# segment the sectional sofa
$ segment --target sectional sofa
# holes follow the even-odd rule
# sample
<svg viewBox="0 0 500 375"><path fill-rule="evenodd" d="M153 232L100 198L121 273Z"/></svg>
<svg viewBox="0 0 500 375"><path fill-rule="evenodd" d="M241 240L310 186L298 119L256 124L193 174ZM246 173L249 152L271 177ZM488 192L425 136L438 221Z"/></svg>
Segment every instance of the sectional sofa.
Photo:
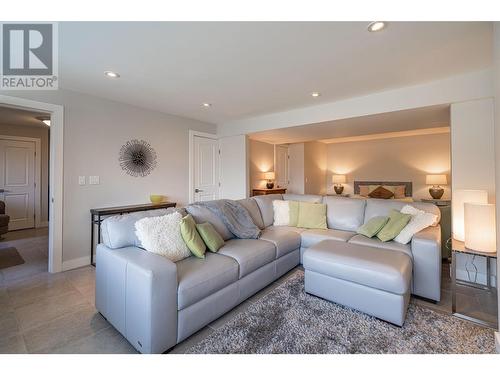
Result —
<svg viewBox="0 0 500 375"><path fill-rule="evenodd" d="M358 249L365 247L381 249L387 259L389 254L411 259L410 282L411 293L431 300L440 301L441 263L441 241L439 224L417 233L408 245L371 239L356 234L357 228L374 216L387 215L392 208L401 209L406 203L390 200L363 200L343 197L285 194L253 197L239 201L249 212L254 222L263 231L260 239L235 239L220 219L207 209L194 205L187 206L186 210L199 222L211 222L225 240L225 245L216 253L207 253L205 259L190 257L175 263L165 258L140 249L134 233L133 223L144 215L158 215L166 212L146 212L123 217L112 217L103 222L103 243L97 246L96 285L96 308L140 353L163 353L230 310L302 262L305 252L312 247L339 247L343 244L355 244ZM327 207L327 219L328 229L322 230L273 226L273 200L279 199L325 203ZM435 205L423 203L412 203L415 207L439 216L439 211ZM371 250L370 256L377 257L376 252Z"/></svg>

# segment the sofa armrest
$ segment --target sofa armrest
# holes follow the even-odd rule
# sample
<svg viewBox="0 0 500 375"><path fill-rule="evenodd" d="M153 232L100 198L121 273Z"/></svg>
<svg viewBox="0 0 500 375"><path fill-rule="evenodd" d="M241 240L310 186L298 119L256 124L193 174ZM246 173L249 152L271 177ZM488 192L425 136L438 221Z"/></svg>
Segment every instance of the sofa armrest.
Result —
<svg viewBox="0 0 500 375"><path fill-rule="evenodd" d="M177 274L176 265L166 258L143 250L136 247L127 247L119 249L111 249L101 244L97 246L96 259L96 308L140 353L162 353L177 343Z"/></svg>
<svg viewBox="0 0 500 375"><path fill-rule="evenodd" d="M411 244L414 265L413 270L413 293L417 295L437 301L440 301L441 279L441 227L438 225L433 227L429 227L415 234L412 239Z"/></svg>

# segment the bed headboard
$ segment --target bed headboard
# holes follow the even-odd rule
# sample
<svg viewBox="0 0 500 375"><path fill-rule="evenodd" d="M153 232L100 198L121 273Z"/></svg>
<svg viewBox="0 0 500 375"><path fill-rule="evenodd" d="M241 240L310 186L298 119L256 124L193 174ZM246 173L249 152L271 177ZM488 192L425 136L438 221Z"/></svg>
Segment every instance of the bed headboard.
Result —
<svg viewBox="0 0 500 375"><path fill-rule="evenodd" d="M405 196L408 197L412 197L412 182L408 182L382 181L354 181L354 194L358 195L360 192L360 186L373 185L397 186L403 185L406 187L405 190Z"/></svg>

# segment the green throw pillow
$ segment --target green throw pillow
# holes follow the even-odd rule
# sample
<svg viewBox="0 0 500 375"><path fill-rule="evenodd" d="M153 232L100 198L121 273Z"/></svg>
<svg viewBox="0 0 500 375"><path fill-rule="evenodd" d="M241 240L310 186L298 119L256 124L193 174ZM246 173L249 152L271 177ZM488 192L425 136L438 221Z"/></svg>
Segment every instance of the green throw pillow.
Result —
<svg viewBox="0 0 500 375"><path fill-rule="evenodd" d="M303 202L299 202L298 222L296 226L309 229L327 229L326 212L326 204Z"/></svg>
<svg viewBox="0 0 500 375"><path fill-rule="evenodd" d="M289 226L296 227L297 227L298 223L299 209L299 202L295 201L289 201Z"/></svg>
<svg viewBox="0 0 500 375"><path fill-rule="evenodd" d="M182 237L187 246L190 250L193 255L199 258L205 258L206 247L204 242L197 230L196 223L191 215L188 215L181 219L180 228Z"/></svg>
<svg viewBox="0 0 500 375"><path fill-rule="evenodd" d="M201 224L197 224L196 227L201 237L205 243L208 249L212 252L216 252L224 245L224 241L220 234L216 231L212 224L207 222Z"/></svg>
<svg viewBox="0 0 500 375"><path fill-rule="evenodd" d="M386 242L391 240L395 238L401 232L411 219L411 215L402 213L398 211L393 209L389 215L389 219L386 225L378 232L377 236L381 241Z"/></svg>
<svg viewBox="0 0 500 375"><path fill-rule="evenodd" d="M378 216L372 218L366 223L360 227L357 231L357 233L365 236L370 238L374 236L386 225L389 220L389 217L382 216Z"/></svg>

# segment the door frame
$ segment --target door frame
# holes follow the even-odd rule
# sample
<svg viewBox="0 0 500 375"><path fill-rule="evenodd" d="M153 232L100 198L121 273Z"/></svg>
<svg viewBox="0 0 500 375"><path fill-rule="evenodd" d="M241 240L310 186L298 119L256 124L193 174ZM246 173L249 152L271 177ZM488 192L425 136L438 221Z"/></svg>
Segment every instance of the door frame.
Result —
<svg viewBox="0 0 500 375"><path fill-rule="evenodd" d="M189 189L188 202L193 204L194 200L194 140L196 136L206 138L218 140L217 134L208 133L199 131L191 130L190 128L189 133ZM219 187L218 197L220 194L220 185ZM218 160L219 166L220 166L220 160ZM220 168L219 169L219 176L220 174ZM220 181L220 175L219 178Z"/></svg>
<svg viewBox="0 0 500 375"><path fill-rule="evenodd" d="M34 161L35 167L34 175L35 187L34 207L35 221L35 228L45 227L48 226L48 223L42 223L41 220L41 170L42 166L41 159L41 139L37 138L17 136L12 136L4 135L0 134L0 140L8 140L28 142L35 142L35 157Z"/></svg>
<svg viewBox="0 0 500 375"><path fill-rule="evenodd" d="M50 153L49 160L50 164L49 183L50 196L49 205L49 247L48 272L53 273L62 272L63 238L63 183L64 179L63 162L64 106L15 97L4 95L0 95L0 105L10 107L27 110L33 110L47 113L51 116L50 137Z"/></svg>

